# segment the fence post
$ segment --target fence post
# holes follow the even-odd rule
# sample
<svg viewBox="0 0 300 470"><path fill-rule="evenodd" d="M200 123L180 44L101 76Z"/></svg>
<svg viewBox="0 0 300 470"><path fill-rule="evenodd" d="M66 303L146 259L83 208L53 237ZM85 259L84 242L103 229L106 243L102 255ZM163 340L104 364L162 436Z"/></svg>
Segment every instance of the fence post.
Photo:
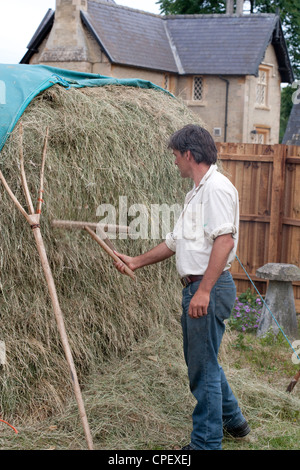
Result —
<svg viewBox="0 0 300 470"><path fill-rule="evenodd" d="M271 198L271 205L270 224L269 237L268 258L268 262L280 262L281 251L282 229L283 207L283 201L285 178L285 163L287 152L287 146L278 144L274 146L273 173L272 177Z"/></svg>

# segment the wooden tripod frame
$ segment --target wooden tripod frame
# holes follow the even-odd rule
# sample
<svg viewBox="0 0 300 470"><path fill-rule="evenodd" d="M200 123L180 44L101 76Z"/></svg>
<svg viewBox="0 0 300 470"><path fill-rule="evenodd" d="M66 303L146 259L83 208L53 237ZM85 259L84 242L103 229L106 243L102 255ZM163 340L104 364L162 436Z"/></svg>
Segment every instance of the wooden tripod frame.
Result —
<svg viewBox="0 0 300 470"><path fill-rule="evenodd" d="M59 303L56 289L40 228L40 218L43 199L42 199L44 183L44 171L48 139L48 128L47 128L43 146L39 193L36 211L34 209L27 183L24 167L23 150L23 131L22 124L20 124L20 158L21 176L24 193L29 210L29 213L26 212L13 193L0 170L0 179L10 197L19 210L31 227L35 240L48 288L52 303L57 325L60 335L65 355L69 366L71 379L83 426L88 447L89 450L93 450L93 443L91 434L88 423L84 405L75 367L65 328L63 316Z"/></svg>

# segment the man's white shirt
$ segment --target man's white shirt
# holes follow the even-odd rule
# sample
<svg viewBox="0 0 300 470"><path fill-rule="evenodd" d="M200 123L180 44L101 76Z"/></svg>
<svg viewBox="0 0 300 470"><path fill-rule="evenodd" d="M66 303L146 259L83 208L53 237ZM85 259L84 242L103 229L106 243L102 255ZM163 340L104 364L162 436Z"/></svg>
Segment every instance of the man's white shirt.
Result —
<svg viewBox="0 0 300 470"><path fill-rule="evenodd" d="M180 277L191 275L200 275L204 274L207 268L214 241L219 235L232 234L234 241L234 247L229 256L225 269L229 269L235 257L238 242L239 226L239 205L238 192L228 178L218 171L218 165L211 165L198 186L193 188L186 196L183 210L174 228L173 232L167 233L165 241L169 249L176 252L176 266Z"/></svg>

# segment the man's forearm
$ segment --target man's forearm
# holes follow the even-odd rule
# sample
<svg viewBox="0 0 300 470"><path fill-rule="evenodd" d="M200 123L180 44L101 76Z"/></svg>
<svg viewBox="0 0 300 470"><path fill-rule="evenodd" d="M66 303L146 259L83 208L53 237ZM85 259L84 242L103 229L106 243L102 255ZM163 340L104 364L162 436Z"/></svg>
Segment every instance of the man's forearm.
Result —
<svg viewBox="0 0 300 470"><path fill-rule="evenodd" d="M169 258L173 255L174 255L174 251L170 250L167 246L165 242L163 242L158 245L144 254L136 256L133 261L136 267L135 269L136 269L149 265L157 263Z"/></svg>
<svg viewBox="0 0 300 470"><path fill-rule="evenodd" d="M213 246L208 266L206 270L205 274L201 283L201 289L210 292L216 282L223 271L227 263L229 255L234 246L234 242L230 234L221 236L216 239Z"/></svg>
<svg viewBox="0 0 300 470"><path fill-rule="evenodd" d="M115 266L123 275L125 272L125 267L124 263L132 270L134 271L144 266L150 265L164 260L174 255L173 251L169 249L165 242L163 242L158 245L152 249L147 252L137 256L133 257L128 256L123 254L121 254L115 251L115 253L120 259L119 261L115 261Z"/></svg>

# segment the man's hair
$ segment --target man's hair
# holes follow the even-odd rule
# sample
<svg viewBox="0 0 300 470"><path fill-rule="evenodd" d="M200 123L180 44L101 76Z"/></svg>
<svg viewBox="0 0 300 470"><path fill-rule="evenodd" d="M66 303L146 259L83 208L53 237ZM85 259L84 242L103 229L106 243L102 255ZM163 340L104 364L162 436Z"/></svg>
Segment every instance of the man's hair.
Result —
<svg viewBox="0 0 300 470"><path fill-rule="evenodd" d="M205 162L205 163L210 165L216 163L217 159L217 149L214 140L208 131L200 126L191 124L185 126L181 129L175 132L170 138L168 144L168 148L179 151L182 154L189 150L197 163Z"/></svg>

